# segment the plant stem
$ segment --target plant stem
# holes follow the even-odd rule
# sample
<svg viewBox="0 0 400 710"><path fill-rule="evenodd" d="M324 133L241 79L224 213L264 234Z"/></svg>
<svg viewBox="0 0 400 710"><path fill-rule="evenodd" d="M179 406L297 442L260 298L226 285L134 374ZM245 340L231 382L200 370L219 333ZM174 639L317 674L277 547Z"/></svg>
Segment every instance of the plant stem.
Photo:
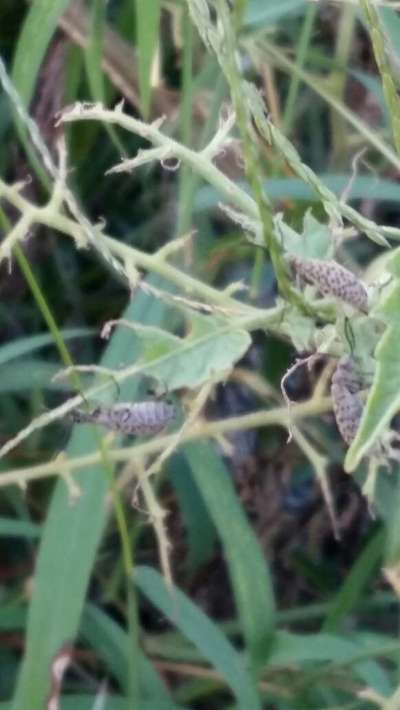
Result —
<svg viewBox="0 0 400 710"><path fill-rule="evenodd" d="M279 407L221 420L196 422L196 426L185 433L182 439L182 443L203 438L214 438L231 432L269 426L281 426L287 428L291 421L295 422L302 419L328 413L332 410L331 397L323 397L292 405L289 413L287 406ZM73 471L89 467L99 462L100 456L97 452L73 459L57 460L31 467L26 467L15 470L1 472L0 487L14 484L23 485L29 481L37 480L66 471ZM173 440L174 433L130 447L126 447L109 451L109 458L114 464L129 461L137 457L141 458L152 455L165 449Z"/></svg>

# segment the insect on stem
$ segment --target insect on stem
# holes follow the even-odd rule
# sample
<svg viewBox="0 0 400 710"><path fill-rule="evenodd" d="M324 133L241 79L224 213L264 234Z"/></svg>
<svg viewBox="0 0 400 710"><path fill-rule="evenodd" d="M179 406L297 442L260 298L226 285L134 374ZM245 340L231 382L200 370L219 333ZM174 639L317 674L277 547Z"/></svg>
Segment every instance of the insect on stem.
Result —
<svg viewBox="0 0 400 710"><path fill-rule="evenodd" d="M108 406L100 405L89 411L78 409L72 411L71 415L74 422L79 423L89 422L99 424L109 430L119 432L128 435L143 435L150 434L155 435L162 431L170 422L176 418L176 408L174 404L163 401L148 400L148 401L130 403L126 402Z"/></svg>

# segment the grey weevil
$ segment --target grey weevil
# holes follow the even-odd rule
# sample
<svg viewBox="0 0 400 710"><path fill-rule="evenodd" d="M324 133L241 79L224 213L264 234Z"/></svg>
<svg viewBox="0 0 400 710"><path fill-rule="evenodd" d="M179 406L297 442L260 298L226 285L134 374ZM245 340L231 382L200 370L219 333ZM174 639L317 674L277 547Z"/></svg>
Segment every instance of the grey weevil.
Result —
<svg viewBox="0 0 400 710"><path fill-rule="evenodd" d="M165 428L169 422L176 418L176 405L163 401L149 400L131 403L127 402L110 405L99 405L92 410L86 411L80 409L72 410L71 415L73 421L78 423L89 422L99 424L110 430L129 435L157 434Z"/></svg>

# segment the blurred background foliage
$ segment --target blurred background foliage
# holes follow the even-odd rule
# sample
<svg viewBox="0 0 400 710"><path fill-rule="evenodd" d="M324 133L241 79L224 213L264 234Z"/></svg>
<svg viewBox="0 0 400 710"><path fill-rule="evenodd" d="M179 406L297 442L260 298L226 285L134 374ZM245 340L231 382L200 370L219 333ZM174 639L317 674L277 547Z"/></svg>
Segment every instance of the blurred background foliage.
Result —
<svg viewBox="0 0 400 710"><path fill-rule="evenodd" d="M381 573L386 535L350 476L343 473L344 448L330 414L306 421L305 432L327 458L340 535L337 540L311 463L282 427L265 427L231 433L228 446L218 448L203 440L187 444L166 463L156 493L169 514L166 521L175 591L172 595L161 574L152 521L130 503L131 491L121 496L135 568L127 589L119 526L105 508L108 484L101 465L84 472L84 496L72 505L64 481L42 480L26 488L2 487L0 502L0 708L40 710L53 695L63 708L150 709L185 708L298 708L399 708L398 600ZM166 131L181 142L199 150L214 134L230 93L214 56L206 51L181 0L61 0L2 0L0 7L0 54L53 155L56 141L55 114L76 100L100 100L111 107L124 98L126 111L149 121L166 114ZM390 125L365 23L356 4L294 0L237 0L231 3L243 71L261 90L273 120L326 185L339 196L354 177L347 199L372 220L398 225L400 189L396 167L367 139L365 129L390 143ZM98 335L105 321L122 316L173 330L170 308L142 293L132 300L125 286L92 250L77 250L72 241L39 225L33 229L10 267L3 263L0 285L1 443L66 397L66 386L51 380L62 364L40 297L50 309L74 363L100 362L114 368L134 360L137 342L131 333L119 331L106 351ZM276 285L271 264L218 209L219 194L186 167L174 171L154 162L128 175L103 175L123 156L133 156L146 145L139 137L93 122L66 125L71 187L93 224L104 219L109 233L149 254L193 228L197 235L174 260L182 269L219 289L242 279L250 288L243 298L266 309L274 304ZM205 413L211 421L260 410L296 356L291 344L260 332L226 384L218 387ZM28 152L26 135L5 93L0 94L0 173L8 183L31 178L23 193L39 205L49 199L48 185ZM300 229L308 207L316 217L324 215L318 200L275 151L260 143L265 171L265 192L290 225ZM50 460L66 448L71 425L59 422L37 431L0 463L3 471ZM293 401L307 399L319 374L302 368L289 379L288 390ZM359 236L345 253L349 264L368 264L379 252L377 246ZM239 145L218 157L218 166L236 182L244 181ZM400 46L400 17L389 5L380 11L394 50ZM67 454L83 455L97 446L87 429L72 433ZM63 650L70 659L60 688L53 676L57 655ZM2 232L16 219L13 210L3 205ZM138 397L136 386L124 382L120 399ZM351 162L361 148L365 148L354 176Z"/></svg>

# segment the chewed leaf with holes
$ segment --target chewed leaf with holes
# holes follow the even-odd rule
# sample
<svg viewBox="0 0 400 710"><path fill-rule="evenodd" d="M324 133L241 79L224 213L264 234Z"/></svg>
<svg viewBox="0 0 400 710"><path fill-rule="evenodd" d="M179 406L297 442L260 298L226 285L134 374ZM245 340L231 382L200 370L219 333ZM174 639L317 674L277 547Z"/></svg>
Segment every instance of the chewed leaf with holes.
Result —
<svg viewBox="0 0 400 710"><path fill-rule="evenodd" d="M363 457L377 441L388 426L392 417L400 408L400 282L396 279L390 289L386 290L381 301L373 313L383 319L387 327L377 346L375 354L376 366L374 378L357 434L346 456L345 465L345 470L352 473ZM400 271L400 250L396 250L389 264L389 268L392 274L399 275Z"/></svg>
<svg viewBox="0 0 400 710"><path fill-rule="evenodd" d="M184 387L194 388L200 385L212 376L230 369L244 354L251 343L251 339L247 332L224 318L194 314L191 317L191 330L186 337L181 338L157 328L135 324L133 326L142 344L141 359L131 368L126 368L133 374L139 372L157 379L170 391Z"/></svg>

